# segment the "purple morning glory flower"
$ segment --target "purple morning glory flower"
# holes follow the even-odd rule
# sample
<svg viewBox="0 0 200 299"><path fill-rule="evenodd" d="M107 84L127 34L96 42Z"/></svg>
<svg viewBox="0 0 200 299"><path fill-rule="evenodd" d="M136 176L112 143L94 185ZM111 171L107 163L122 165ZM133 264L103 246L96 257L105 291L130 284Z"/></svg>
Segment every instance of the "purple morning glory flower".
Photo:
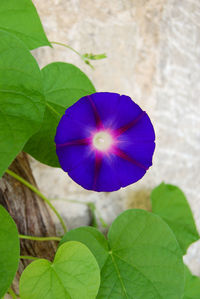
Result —
<svg viewBox="0 0 200 299"><path fill-rule="evenodd" d="M114 191L133 183L141 179L152 164L152 158L155 147L155 133L151 122L147 114L134 102L127 96L114 93L104 92L100 92L83 97L66 110L59 123L55 137L56 151L61 166L75 182L79 184L86 189L97 191Z"/></svg>

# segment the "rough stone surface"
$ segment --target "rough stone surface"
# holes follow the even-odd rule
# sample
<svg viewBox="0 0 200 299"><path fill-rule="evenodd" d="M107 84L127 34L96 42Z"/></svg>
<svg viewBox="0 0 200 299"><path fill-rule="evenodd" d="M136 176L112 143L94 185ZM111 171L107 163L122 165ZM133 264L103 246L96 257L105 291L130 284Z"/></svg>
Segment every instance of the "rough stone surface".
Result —
<svg viewBox="0 0 200 299"><path fill-rule="evenodd" d="M109 224L123 209L137 206L149 208L147 201L151 189L162 181L180 186L185 193L191 205L198 228L200 229L200 181L199 177L200 157L200 83L199 79L200 51L200 0L107 0L32 0L37 8L50 41L57 41L67 43L80 52L107 53L108 58L104 60L95 62L95 72L82 62L78 56L69 50L58 46L51 49L47 47L38 49L33 52L41 67L53 61L64 61L73 63L85 71L92 80L98 91L114 91L131 96L143 109L147 111L154 124L157 138L157 145L154 157L154 165L141 181L125 189L111 194L101 193L94 193L84 190L70 179L60 170L41 165L37 162L32 162L33 169L38 183L45 194L52 198L68 198L83 201L93 201L97 203L97 207L104 218ZM200 242L191 246L185 259L194 273L200 275ZM66 211L66 218L71 217L71 208L63 200L61 210ZM81 207L77 206L77 210L73 208L73 217L79 218L83 211ZM87 209L85 209L85 218L82 223L89 221Z"/></svg>

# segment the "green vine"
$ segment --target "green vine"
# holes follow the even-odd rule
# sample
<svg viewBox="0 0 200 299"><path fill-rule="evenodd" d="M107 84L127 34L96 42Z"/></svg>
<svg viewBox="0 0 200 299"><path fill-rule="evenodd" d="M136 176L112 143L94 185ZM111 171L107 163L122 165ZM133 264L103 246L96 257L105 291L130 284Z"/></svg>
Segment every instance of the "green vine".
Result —
<svg viewBox="0 0 200 299"><path fill-rule="evenodd" d="M62 46L69 49L75 53L88 65L93 69L94 69L94 67L90 62L89 60L98 60L102 59L107 58L106 54L105 53L99 54L88 53L82 54L76 50L72 47L66 44L60 42L52 41L51 40L51 44L53 44L57 45Z"/></svg>
<svg viewBox="0 0 200 299"><path fill-rule="evenodd" d="M62 238L56 237L41 237L31 236L23 235L19 234L19 238L22 239L26 239L36 241L60 241L61 239Z"/></svg>
<svg viewBox="0 0 200 299"><path fill-rule="evenodd" d="M8 174L26 186L36 194L43 200L44 200L56 215L58 218L62 226L65 233L67 232L67 228L61 216L57 210L52 204L49 199L46 198L37 188L21 177L12 171L8 169L6 171L7 175Z"/></svg>

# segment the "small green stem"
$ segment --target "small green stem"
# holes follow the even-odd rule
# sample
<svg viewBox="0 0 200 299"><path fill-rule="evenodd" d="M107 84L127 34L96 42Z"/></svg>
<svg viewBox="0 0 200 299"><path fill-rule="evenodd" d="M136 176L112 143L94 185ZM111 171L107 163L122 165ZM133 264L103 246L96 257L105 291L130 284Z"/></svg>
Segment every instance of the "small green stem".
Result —
<svg viewBox="0 0 200 299"><path fill-rule="evenodd" d="M13 299L17 299L17 295L15 293L12 289L11 286L8 291L8 292L12 297Z"/></svg>
<svg viewBox="0 0 200 299"><path fill-rule="evenodd" d="M21 239L25 239L39 241L59 241L62 239L59 237L41 237L31 236L23 235L19 234L19 238Z"/></svg>
<svg viewBox="0 0 200 299"><path fill-rule="evenodd" d="M65 47L69 49L78 55L82 58L82 55L76 50L70 46L66 44L59 42L51 41L52 45L53 44L59 45Z"/></svg>
<svg viewBox="0 0 200 299"><path fill-rule="evenodd" d="M20 259L35 260L36 260L40 259L38 257L28 256L20 256Z"/></svg>
<svg viewBox="0 0 200 299"><path fill-rule="evenodd" d="M96 213L96 208L95 204L91 202L87 202L87 205L91 212L92 216L92 226L96 228L98 228L97 217L96 219L96 215L95 211Z"/></svg>
<svg viewBox="0 0 200 299"><path fill-rule="evenodd" d="M12 171L8 169L7 168L6 173L13 177L17 180L19 181L26 186L35 193L48 204L48 205L54 212L58 218L62 226L65 233L67 232L67 228L61 216L57 210L52 204L49 199L46 198L36 187L32 185L27 181Z"/></svg>
<svg viewBox="0 0 200 299"><path fill-rule="evenodd" d="M81 59L88 65L93 69L94 69L93 65L90 63L88 59L86 59L86 57L70 46L66 44L59 42L51 41L51 44L55 44L61 46L62 46L69 49L75 53L79 56L80 56Z"/></svg>

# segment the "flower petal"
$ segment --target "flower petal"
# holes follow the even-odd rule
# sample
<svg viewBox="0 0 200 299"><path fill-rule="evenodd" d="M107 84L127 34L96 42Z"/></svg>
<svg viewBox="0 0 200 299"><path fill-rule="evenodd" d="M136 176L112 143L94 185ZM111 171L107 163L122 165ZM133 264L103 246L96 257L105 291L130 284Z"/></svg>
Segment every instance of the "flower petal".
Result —
<svg viewBox="0 0 200 299"><path fill-rule="evenodd" d="M58 144L63 144L70 141L82 139L87 138L91 133L91 132L95 130L95 126L93 127L88 124L85 124L79 123L79 121L72 118L71 119L71 115L66 115L66 114L62 116L62 117L57 128L57 130L55 138L55 142L58 146Z"/></svg>
<svg viewBox="0 0 200 299"><path fill-rule="evenodd" d="M113 127L114 129L114 125L116 121L116 111L118 111L118 107L120 102L120 95L116 93L103 92L99 92L99 93L92 94L90 97L92 100L99 114L99 116L105 128L109 128ZM104 99L102 102L102 98Z"/></svg>
<svg viewBox="0 0 200 299"><path fill-rule="evenodd" d="M106 192L116 191L117 190L121 188L121 187L116 170L114 164L114 160L115 158L113 154L107 154L109 155L104 155L102 158L101 164L99 168L98 172L96 175L96 181L93 189L96 191L100 191L104 190Z"/></svg>
<svg viewBox="0 0 200 299"><path fill-rule="evenodd" d="M58 156L60 165L64 171L68 172L74 169L80 164L85 161L89 162L88 161L88 159L92 159L94 161L95 156L93 151L91 151L91 147L88 145L69 145L71 146L57 147L56 152ZM94 173L90 174L93 175L93 174Z"/></svg>
<svg viewBox="0 0 200 299"><path fill-rule="evenodd" d="M58 144L62 144L73 140L87 138L92 134L92 132L96 131L96 119L93 107L92 107L90 99L90 96L87 96L83 97L78 101L66 110L64 115L62 117L58 125L56 134L55 139L55 143Z"/></svg>
<svg viewBox="0 0 200 299"><path fill-rule="evenodd" d="M89 158L88 156L87 158L82 160L80 163L76 165L73 169L69 170L68 174L73 180L84 188L89 190L93 190L94 182L95 164L95 156L94 151Z"/></svg>
<svg viewBox="0 0 200 299"><path fill-rule="evenodd" d="M141 118L129 128L122 133L121 134L118 138L118 140L119 144L123 142L129 144L133 142L135 143L141 141L148 141L150 142L155 140L155 134L153 126L147 114L144 112L141 116Z"/></svg>
<svg viewBox="0 0 200 299"><path fill-rule="evenodd" d="M134 103L130 97L124 95L120 95L116 93L102 92L99 93L91 94L90 98L91 97L95 105L101 119L106 129L107 128L117 129L125 125L130 122L134 119L138 117L142 112L142 110L135 102ZM102 98L104 99L102 102Z"/></svg>
<svg viewBox="0 0 200 299"><path fill-rule="evenodd" d="M134 126L127 130L118 137L117 147L133 159L134 159L145 166L147 168L149 168L152 164L152 158L155 148L155 133L153 127L149 118L147 114L145 113L144 115Z"/></svg>
<svg viewBox="0 0 200 299"><path fill-rule="evenodd" d="M124 187L131 184L136 182L143 177L146 172L147 171L143 168L129 161L118 156L115 156L114 160L113 158L113 164L118 177L121 187Z"/></svg>

